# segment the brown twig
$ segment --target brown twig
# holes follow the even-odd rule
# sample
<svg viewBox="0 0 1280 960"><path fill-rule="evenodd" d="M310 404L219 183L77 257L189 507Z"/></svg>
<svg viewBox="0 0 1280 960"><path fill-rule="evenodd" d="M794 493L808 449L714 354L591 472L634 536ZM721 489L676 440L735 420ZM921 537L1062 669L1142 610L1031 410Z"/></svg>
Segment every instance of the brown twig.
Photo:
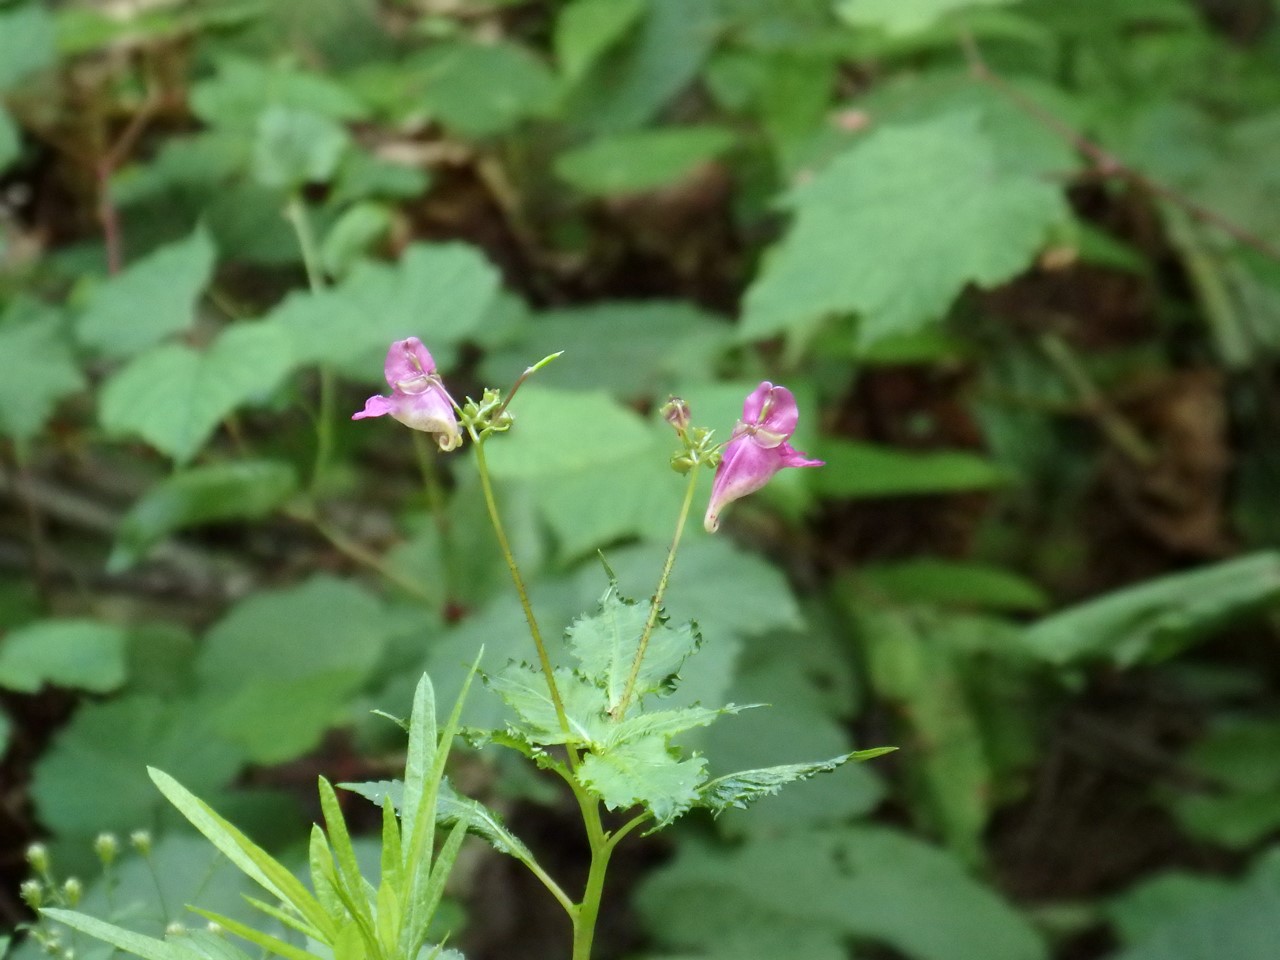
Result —
<svg viewBox="0 0 1280 960"><path fill-rule="evenodd" d="M1187 196L1172 186L1139 171L1067 123L991 69L983 57L974 36L966 30L960 33L960 43L974 79L989 86L1007 99L1028 116L1062 139L1093 164L1093 175L1123 179L1135 188L1183 209L1196 220L1219 229L1236 241L1280 263L1280 248L1237 222Z"/></svg>
<svg viewBox="0 0 1280 960"><path fill-rule="evenodd" d="M150 89L146 98L134 114L125 128L97 162L94 170L98 195L98 215L101 224L109 274L114 275L123 268L123 237L119 214L110 194L110 180L120 165L126 160L150 121L160 109L164 101L162 94Z"/></svg>

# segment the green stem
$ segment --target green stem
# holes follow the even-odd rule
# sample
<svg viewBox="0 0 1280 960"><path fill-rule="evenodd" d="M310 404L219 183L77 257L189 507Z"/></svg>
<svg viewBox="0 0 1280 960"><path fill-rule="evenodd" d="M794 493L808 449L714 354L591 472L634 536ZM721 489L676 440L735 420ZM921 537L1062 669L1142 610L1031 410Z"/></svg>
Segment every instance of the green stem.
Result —
<svg viewBox="0 0 1280 960"><path fill-rule="evenodd" d="M601 835L592 841L592 857L583 898L574 917L573 930L572 960L590 960L596 926L603 895L605 878L613 848L607 837Z"/></svg>
<svg viewBox="0 0 1280 960"><path fill-rule="evenodd" d="M659 615L663 598L668 586L675 559L687 521L696 487L700 463L695 463L690 470L685 495L678 518L675 532L666 558L657 589L652 598L649 613L637 649L624 691L617 705L611 712L614 720L619 721L623 718L632 698L647 646Z"/></svg>
<svg viewBox="0 0 1280 960"><path fill-rule="evenodd" d="M316 415L317 445L310 486L313 493L326 470L333 450L333 424L335 404L335 385L332 370L326 365L322 364L319 369L319 403ZM285 209L285 216L291 225L297 238L309 286L313 294L320 294L325 288L324 278L315 237L305 205L301 197L295 194L290 199Z"/></svg>
<svg viewBox="0 0 1280 960"><path fill-rule="evenodd" d="M559 724L567 739L566 748L571 765L576 767L577 759L576 752L568 741L572 739L571 730L563 702L556 683L551 662L531 605L526 587L504 529L493 492L491 480L484 452L484 442L472 431L472 438L483 495L489 516L518 595L540 662Z"/></svg>

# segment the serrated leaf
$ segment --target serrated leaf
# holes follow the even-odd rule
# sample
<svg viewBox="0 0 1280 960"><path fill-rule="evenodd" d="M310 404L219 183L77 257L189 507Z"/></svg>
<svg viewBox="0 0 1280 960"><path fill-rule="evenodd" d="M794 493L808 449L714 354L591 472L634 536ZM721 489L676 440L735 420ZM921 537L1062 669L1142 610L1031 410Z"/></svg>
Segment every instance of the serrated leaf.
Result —
<svg viewBox="0 0 1280 960"><path fill-rule="evenodd" d="M571 670L560 668L555 671L555 677L569 726L568 734L562 729L544 676L540 670L521 663L512 663L499 673L485 678L486 685L501 697L519 716L522 725L512 727L511 732L525 737L534 745L560 744L569 741L581 744L597 743L604 735L608 705L603 690Z"/></svg>
<svg viewBox="0 0 1280 960"><path fill-rule="evenodd" d="M733 131L722 127L671 127L613 135L561 154L554 165L557 175L584 193L596 195L609 195L652 190L678 182L703 164L729 150L736 141Z"/></svg>
<svg viewBox="0 0 1280 960"><path fill-rule="evenodd" d="M82 388L85 381L72 357L55 314L41 310L34 317L0 324L0 432L18 440L28 440L38 434L60 400Z"/></svg>
<svg viewBox="0 0 1280 960"><path fill-rule="evenodd" d="M854 26L878 27L895 36L906 35L926 29L953 12L969 8L1007 5L1018 0L842 0L836 6L836 12L844 21Z"/></svg>
<svg viewBox="0 0 1280 960"><path fill-rule="evenodd" d="M556 18L554 34L554 46L561 71L571 80L576 79L607 51L622 40L645 12L645 0L573 0L561 9Z"/></svg>
<svg viewBox="0 0 1280 960"><path fill-rule="evenodd" d="M150 547L176 531L203 524L235 519L260 519L268 516L291 497L297 488L297 474L292 465L281 461L254 460L208 465L181 472L163 480L145 493L122 518L107 566L108 572L118 572L136 563Z"/></svg>
<svg viewBox="0 0 1280 960"><path fill-rule="evenodd" d="M1280 554L1265 550L1186 572L1167 575L1110 593L1059 612L1032 625L1025 634L1027 647L1036 655L1052 663L1063 664L1094 659L1108 659L1121 666L1163 659L1228 623L1251 615L1280 599Z"/></svg>
<svg viewBox="0 0 1280 960"><path fill-rule="evenodd" d="M126 636L123 630L113 625L92 620L67 618L38 621L12 631L0 641L0 687L30 693L36 692L45 684L103 693L118 689L126 680Z"/></svg>
<svg viewBox="0 0 1280 960"><path fill-rule="evenodd" d="M795 214L792 226L746 294L743 336L758 338L801 327L831 314L859 314L858 340L863 346L885 337L912 333L943 316L956 296L970 283L988 287L1008 280L1025 270L1048 240L1052 228L1070 218L1060 190L1039 178L1001 169L995 145L981 129L977 112L960 112L913 124L876 130L850 148L786 199Z"/></svg>
<svg viewBox="0 0 1280 960"><path fill-rule="evenodd" d="M104 356L117 359L132 356L193 324L196 305L213 272L216 251L208 232L199 226L189 237L159 248L93 289L77 325L78 339Z"/></svg>
<svg viewBox="0 0 1280 960"><path fill-rule="evenodd" d="M730 704L718 709L711 709L697 706L668 710L649 711L632 715L610 727L601 747L606 752L624 743L652 736L670 738L684 732L709 725L722 716L733 715L753 705L741 706Z"/></svg>
<svg viewBox="0 0 1280 960"><path fill-rule="evenodd" d="M223 332L209 349L201 352L180 344L163 345L138 356L106 382L100 400L100 418L109 435L137 434L179 463L187 463L198 453L221 420L245 403L271 395L294 364L289 338L278 328L261 323L237 325Z"/></svg>
<svg viewBox="0 0 1280 960"><path fill-rule="evenodd" d="M581 665L582 673L604 691L610 712L619 705L625 692L649 613L649 606L619 597L615 582L604 592L595 614L575 620L565 632L568 646ZM673 628L660 611L649 638L631 696L635 700L673 685L673 679L686 659L696 651L701 642L701 634L689 623Z"/></svg>
<svg viewBox="0 0 1280 960"><path fill-rule="evenodd" d="M598 796L611 810L624 810L640 804L652 814L659 827L670 823L697 802L699 786L705 778L706 760L700 756L681 760L671 754L665 737L654 736L626 742L604 753L590 753L584 756L578 770L578 780Z"/></svg>
<svg viewBox="0 0 1280 960"><path fill-rule="evenodd" d="M745 808L757 800L777 794L787 784L808 780L820 774L834 771L850 761L864 762L894 751L896 747L884 747L851 752L825 761L792 764L742 771L717 778L702 786L698 792L697 806L708 808L715 816L730 808Z"/></svg>

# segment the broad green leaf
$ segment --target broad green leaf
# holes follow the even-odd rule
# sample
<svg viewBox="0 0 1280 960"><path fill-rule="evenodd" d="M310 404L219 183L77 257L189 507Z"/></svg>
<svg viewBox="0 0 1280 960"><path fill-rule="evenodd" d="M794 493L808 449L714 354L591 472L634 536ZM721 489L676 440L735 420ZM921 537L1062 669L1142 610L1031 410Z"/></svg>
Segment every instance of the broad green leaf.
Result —
<svg viewBox="0 0 1280 960"><path fill-rule="evenodd" d="M150 547L176 531L199 525L237 519L263 519L284 503L297 489L297 475L292 465L281 461L248 460L197 467L171 476L150 489L134 504L122 519L107 567L109 571L118 572L136 563Z"/></svg>
<svg viewBox="0 0 1280 960"><path fill-rule="evenodd" d="M584 756L578 770L578 780L602 799L609 809L622 811L640 804L652 814L659 826L668 824L688 810L698 799L698 787L705 778L706 759L701 757L680 760L669 750L666 737L655 736L628 741L601 754L591 753Z"/></svg>
<svg viewBox="0 0 1280 960"><path fill-rule="evenodd" d="M602 745L604 751L634 740L655 736L669 738L708 725L721 717L735 714L747 707L729 704L716 710L697 706L666 710L651 710L633 713L610 727Z"/></svg>
<svg viewBox="0 0 1280 960"><path fill-rule="evenodd" d="M393 216L390 208L383 204L363 200L353 205L342 214L326 234L320 250L320 258L326 272L332 276L339 277L344 276L352 266L386 236L393 222Z"/></svg>
<svg viewBox="0 0 1280 960"><path fill-rule="evenodd" d="M608 195L651 190L677 182L690 174L700 165L728 151L735 143L736 137L729 128L708 126L662 128L617 134L600 139L560 155L555 164L555 171L565 181L587 194Z"/></svg>
<svg viewBox="0 0 1280 960"><path fill-rule="evenodd" d="M572 671L562 668L556 670L555 674L558 691L562 699L569 727L567 734L561 726L544 676L541 671L525 664L512 663L499 673L485 678L486 684L518 714L523 725L511 727L511 732L525 738L533 745L563 744L567 740L581 744L595 743L603 739L607 726L605 715L609 706L601 689Z"/></svg>
<svg viewBox="0 0 1280 960"><path fill-rule="evenodd" d="M597 60L595 67L582 74L563 108L565 115L586 129L598 132L615 132L642 126L654 118L668 102L690 84L714 47L722 24L717 5L699 0L646 0L644 17L624 44Z"/></svg>
<svg viewBox="0 0 1280 960"><path fill-rule="evenodd" d="M704 844L684 843L673 862L649 875L634 899L650 931L663 944L721 955L716 945L727 929L751 931L747 942L801 927L822 939L882 945L913 960L1044 960L1047 948L1030 924L1002 898L971 877L954 857L897 831L871 826L797 832L754 839L723 851Z"/></svg>
<svg viewBox="0 0 1280 960"><path fill-rule="evenodd" d="M410 199L421 196L429 189L431 178L428 172L419 167L382 159L360 150L348 151L328 198L330 204L337 206L366 200L381 201Z"/></svg>
<svg viewBox="0 0 1280 960"><path fill-rule="evenodd" d="M1237 960L1271 960L1280 931L1280 859L1273 850L1264 855L1246 880L1220 892L1196 891L1205 895L1167 916L1163 922L1152 923L1141 941L1114 955L1115 960L1216 960L1227 957Z"/></svg>
<svg viewBox="0 0 1280 960"><path fill-rule="evenodd" d="M208 232L199 226L189 237L160 248L94 288L78 321L77 334L80 341L105 357L122 358L134 355L173 334L190 328L194 322L196 305L213 272L216 251Z"/></svg>
<svg viewBox="0 0 1280 960"><path fill-rule="evenodd" d="M565 632L569 648L580 663L582 673L604 691L610 712L618 707L624 695L649 614L649 605L628 600L617 595L616 583L612 583L600 599L595 613L575 620ZM672 627L660 610L649 637L631 695L633 703L651 693L674 687L677 674L683 662L696 651L701 642L701 635L692 623Z"/></svg>
<svg viewBox="0 0 1280 960"><path fill-rule="evenodd" d="M555 21L554 45L560 70L568 79L573 80L580 76L604 54L621 41L645 13L646 7L644 0L573 0L559 11Z"/></svg>
<svg viewBox="0 0 1280 960"><path fill-rule="evenodd" d="M38 0L29 0L0 7L0 93L11 88L31 73L53 66L56 60L54 23L44 4Z"/></svg>
<svg viewBox="0 0 1280 960"><path fill-rule="evenodd" d="M680 382L710 380L717 359L732 343L732 327L723 319L684 300L656 300L648 301L606 301L586 306L539 312L516 336L485 359L487 382L510 383L535 359L562 350L564 354L537 374L537 385L569 390L605 390L622 399L663 397ZM669 429L663 424L663 446L671 446Z"/></svg>
<svg viewBox="0 0 1280 960"><path fill-rule="evenodd" d="M293 873L268 854L173 777L161 770L149 766L148 771L156 787L183 816L240 870L269 893L294 907L318 932L331 938L335 931L334 923L317 901Z"/></svg>
<svg viewBox="0 0 1280 960"><path fill-rule="evenodd" d="M522 389L509 409L516 423L509 433L498 437L485 448L492 474L501 479L534 479L570 473L579 469L619 460L650 447L650 432L638 415L614 402L602 392L574 392L551 390L534 384Z"/></svg>
<svg viewBox="0 0 1280 960"><path fill-rule="evenodd" d="M1002 6L1017 0L840 0L836 7L838 15L846 22L854 26L878 27L893 35L907 35L927 28L954 11L977 7Z"/></svg>
<svg viewBox="0 0 1280 960"><path fill-rule="evenodd" d="M0 172L2 172L19 158L21 150L21 139L18 127L4 107L0 103Z"/></svg>
<svg viewBox="0 0 1280 960"><path fill-rule="evenodd" d="M949 605L997 610L1018 610L1041 611L1049 605L1049 598L1037 584L1011 571L985 564L934 557L921 557L916 559L868 565L859 569L858 577L872 588L899 602Z"/></svg>
<svg viewBox="0 0 1280 960"><path fill-rule="evenodd" d="M482 44L466 42L438 43L421 57L418 65L423 85L421 100L424 106L445 125L466 136L485 137L505 132L523 120L544 114L551 106L557 94L557 83L551 71L523 47L505 43Z"/></svg>
<svg viewBox="0 0 1280 960"><path fill-rule="evenodd" d="M298 586L255 594L242 601L208 631L194 668L208 709L217 719L218 729L245 748L257 762L281 762L314 747L326 730L349 717L351 695L368 677L383 652L392 626L382 602L353 583L318 574Z"/></svg>
<svg viewBox="0 0 1280 960"><path fill-rule="evenodd" d="M242 767L243 752L216 734L212 717L194 705L135 695L103 703L91 703L81 706L36 765L32 793L45 826L61 835L89 837L104 829L130 830L157 822L166 806L144 774L147 764L163 764L203 792L210 792L227 784ZM85 782L96 785L93 791L84 790ZM111 804L101 802L108 795Z"/></svg>
<svg viewBox="0 0 1280 960"><path fill-rule="evenodd" d="M103 693L118 689L126 680L125 631L113 625L87 619L49 619L29 624L0 639L0 687L30 693L36 692L45 684Z"/></svg>
<svg viewBox="0 0 1280 960"><path fill-rule="evenodd" d="M387 347L392 341L418 335L433 353L438 364L446 365L448 353L443 350L474 334L484 322L499 293L499 276L478 249L458 243L412 245L396 264L358 263L337 287L322 293L296 292L269 316L270 325L287 333L296 363L328 363L370 382L380 380Z"/></svg>
<svg viewBox="0 0 1280 960"><path fill-rule="evenodd" d="M101 940L145 960L202 960L202 955L193 949L175 942L170 942L139 934L116 925L76 911L54 908L47 908L42 911L43 915L57 922Z"/></svg>
<svg viewBox="0 0 1280 960"><path fill-rule="evenodd" d="M221 420L245 403L271 396L294 363L288 336L281 330L266 323L236 325L224 331L208 349L200 352L184 345L166 344L141 354L107 381L100 399L100 420L109 434L117 436L137 434L180 464L188 462L198 453Z"/></svg>
<svg viewBox="0 0 1280 960"><path fill-rule="evenodd" d="M56 314L41 310L29 319L19 319L0 324L0 433L21 441L29 440L38 434L60 400L82 388L85 380L73 360Z"/></svg>
<svg viewBox="0 0 1280 960"><path fill-rule="evenodd" d="M984 489L1003 485L1008 479L995 463L979 454L967 451L940 451L916 452L861 442L828 439L819 449L818 455L826 461L825 468L812 472L810 483L825 495L855 498L935 494L958 491Z"/></svg>
<svg viewBox="0 0 1280 960"><path fill-rule="evenodd" d="M790 230L765 261L762 272L746 293L743 336L758 338L809 325L828 314L859 314L858 340L864 346L886 336L912 333L941 318L968 283L989 287L1013 278L1027 268L1047 241L1052 229L1070 218L1060 190L1044 180L1002 168L995 144L981 129L977 112L947 114L925 122L875 130L842 154L810 182L792 191L785 202L795 213Z"/></svg>
<svg viewBox="0 0 1280 960"><path fill-rule="evenodd" d="M864 762L891 752L897 748L887 747L856 751L824 761L792 764L742 771L717 778L699 787L697 805L708 808L716 815L731 807L744 808L759 799L777 794L785 785L810 779L824 773L832 772L851 761Z"/></svg>
<svg viewBox="0 0 1280 960"><path fill-rule="evenodd" d="M1057 665L1097 659L1108 659L1120 666L1162 660L1229 623L1252 615L1280 600L1280 554L1268 551L1250 554L1183 573L1167 575L1103 595L1042 619L1026 631L1026 645L1035 655Z"/></svg>
<svg viewBox="0 0 1280 960"><path fill-rule="evenodd" d="M304 71L285 63L273 63L238 57L223 57L218 60L216 75L193 85L190 98L192 109L199 118L212 126L225 126L247 131L253 129L265 108L276 106L318 114L339 121L357 120L367 115L367 108L342 85L318 73Z"/></svg>
<svg viewBox="0 0 1280 960"><path fill-rule="evenodd" d="M1172 920L1196 908L1224 900L1235 892L1237 886L1226 879L1170 870L1139 882L1104 905L1104 910L1123 944L1134 945L1151 937Z"/></svg>
<svg viewBox="0 0 1280 960"><path fill-rule="evenodd" d="M272 105L259 118L253 150L253 170L256 180L265 186L295 191L308 184L328 182L334 175L349 144L349 138L344 128L337 122L319 113L300 109Z"/></svg>

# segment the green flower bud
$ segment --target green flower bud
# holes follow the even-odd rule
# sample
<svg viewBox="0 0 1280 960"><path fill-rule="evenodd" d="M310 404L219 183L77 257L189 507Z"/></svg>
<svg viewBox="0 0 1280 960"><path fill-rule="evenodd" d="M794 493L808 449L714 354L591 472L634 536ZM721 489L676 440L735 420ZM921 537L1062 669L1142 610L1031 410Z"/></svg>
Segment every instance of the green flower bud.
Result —
<svg viewBox="0 0 1280 960"><path fill-rule="evenodd" d="M21 884L19 890L22 900L34 910L39 910L44 901L44 887L40 882L34 879L28 879Z"/></svg>
<svg viewBox="0 0 1280 960"><path fill-rule="evenodd" d="M115 834L107 832L102 832L94 839L94 851L104 866L109 866L117 857L119 850L119 841Z"/></svg>
<svg viewBox="0 0 1280 960"><path fill-rule="evenodd" d="M135 830L130 835L130 844L137 852L143 856L149 856L152 848L152 837L149 831L143 830Z"/></svg>
<svg viewBox="0 0 1280 960"><path fill-rule="evenodd" d="M44 844L38 843L32 843L27 849L25 853L25 857L27 861L34 870L39 873L47 873L50 867L50 861L47 848Z"/></svg>
<svg viewBox="0 0 1280 960"><path fill-rule="evenodd" d="M186 935L188 931L185 925L178 921L172 921L165 927L164 934L166 938L173 937L181 937Z"/></svg>
<svg viewBox="0 0 1280 960"><path fill-rule="evenodd" d="M76 877L70 877L63 883L63 894L67 902L73 907L77 906L83 894L83 885Z"/></svg>

